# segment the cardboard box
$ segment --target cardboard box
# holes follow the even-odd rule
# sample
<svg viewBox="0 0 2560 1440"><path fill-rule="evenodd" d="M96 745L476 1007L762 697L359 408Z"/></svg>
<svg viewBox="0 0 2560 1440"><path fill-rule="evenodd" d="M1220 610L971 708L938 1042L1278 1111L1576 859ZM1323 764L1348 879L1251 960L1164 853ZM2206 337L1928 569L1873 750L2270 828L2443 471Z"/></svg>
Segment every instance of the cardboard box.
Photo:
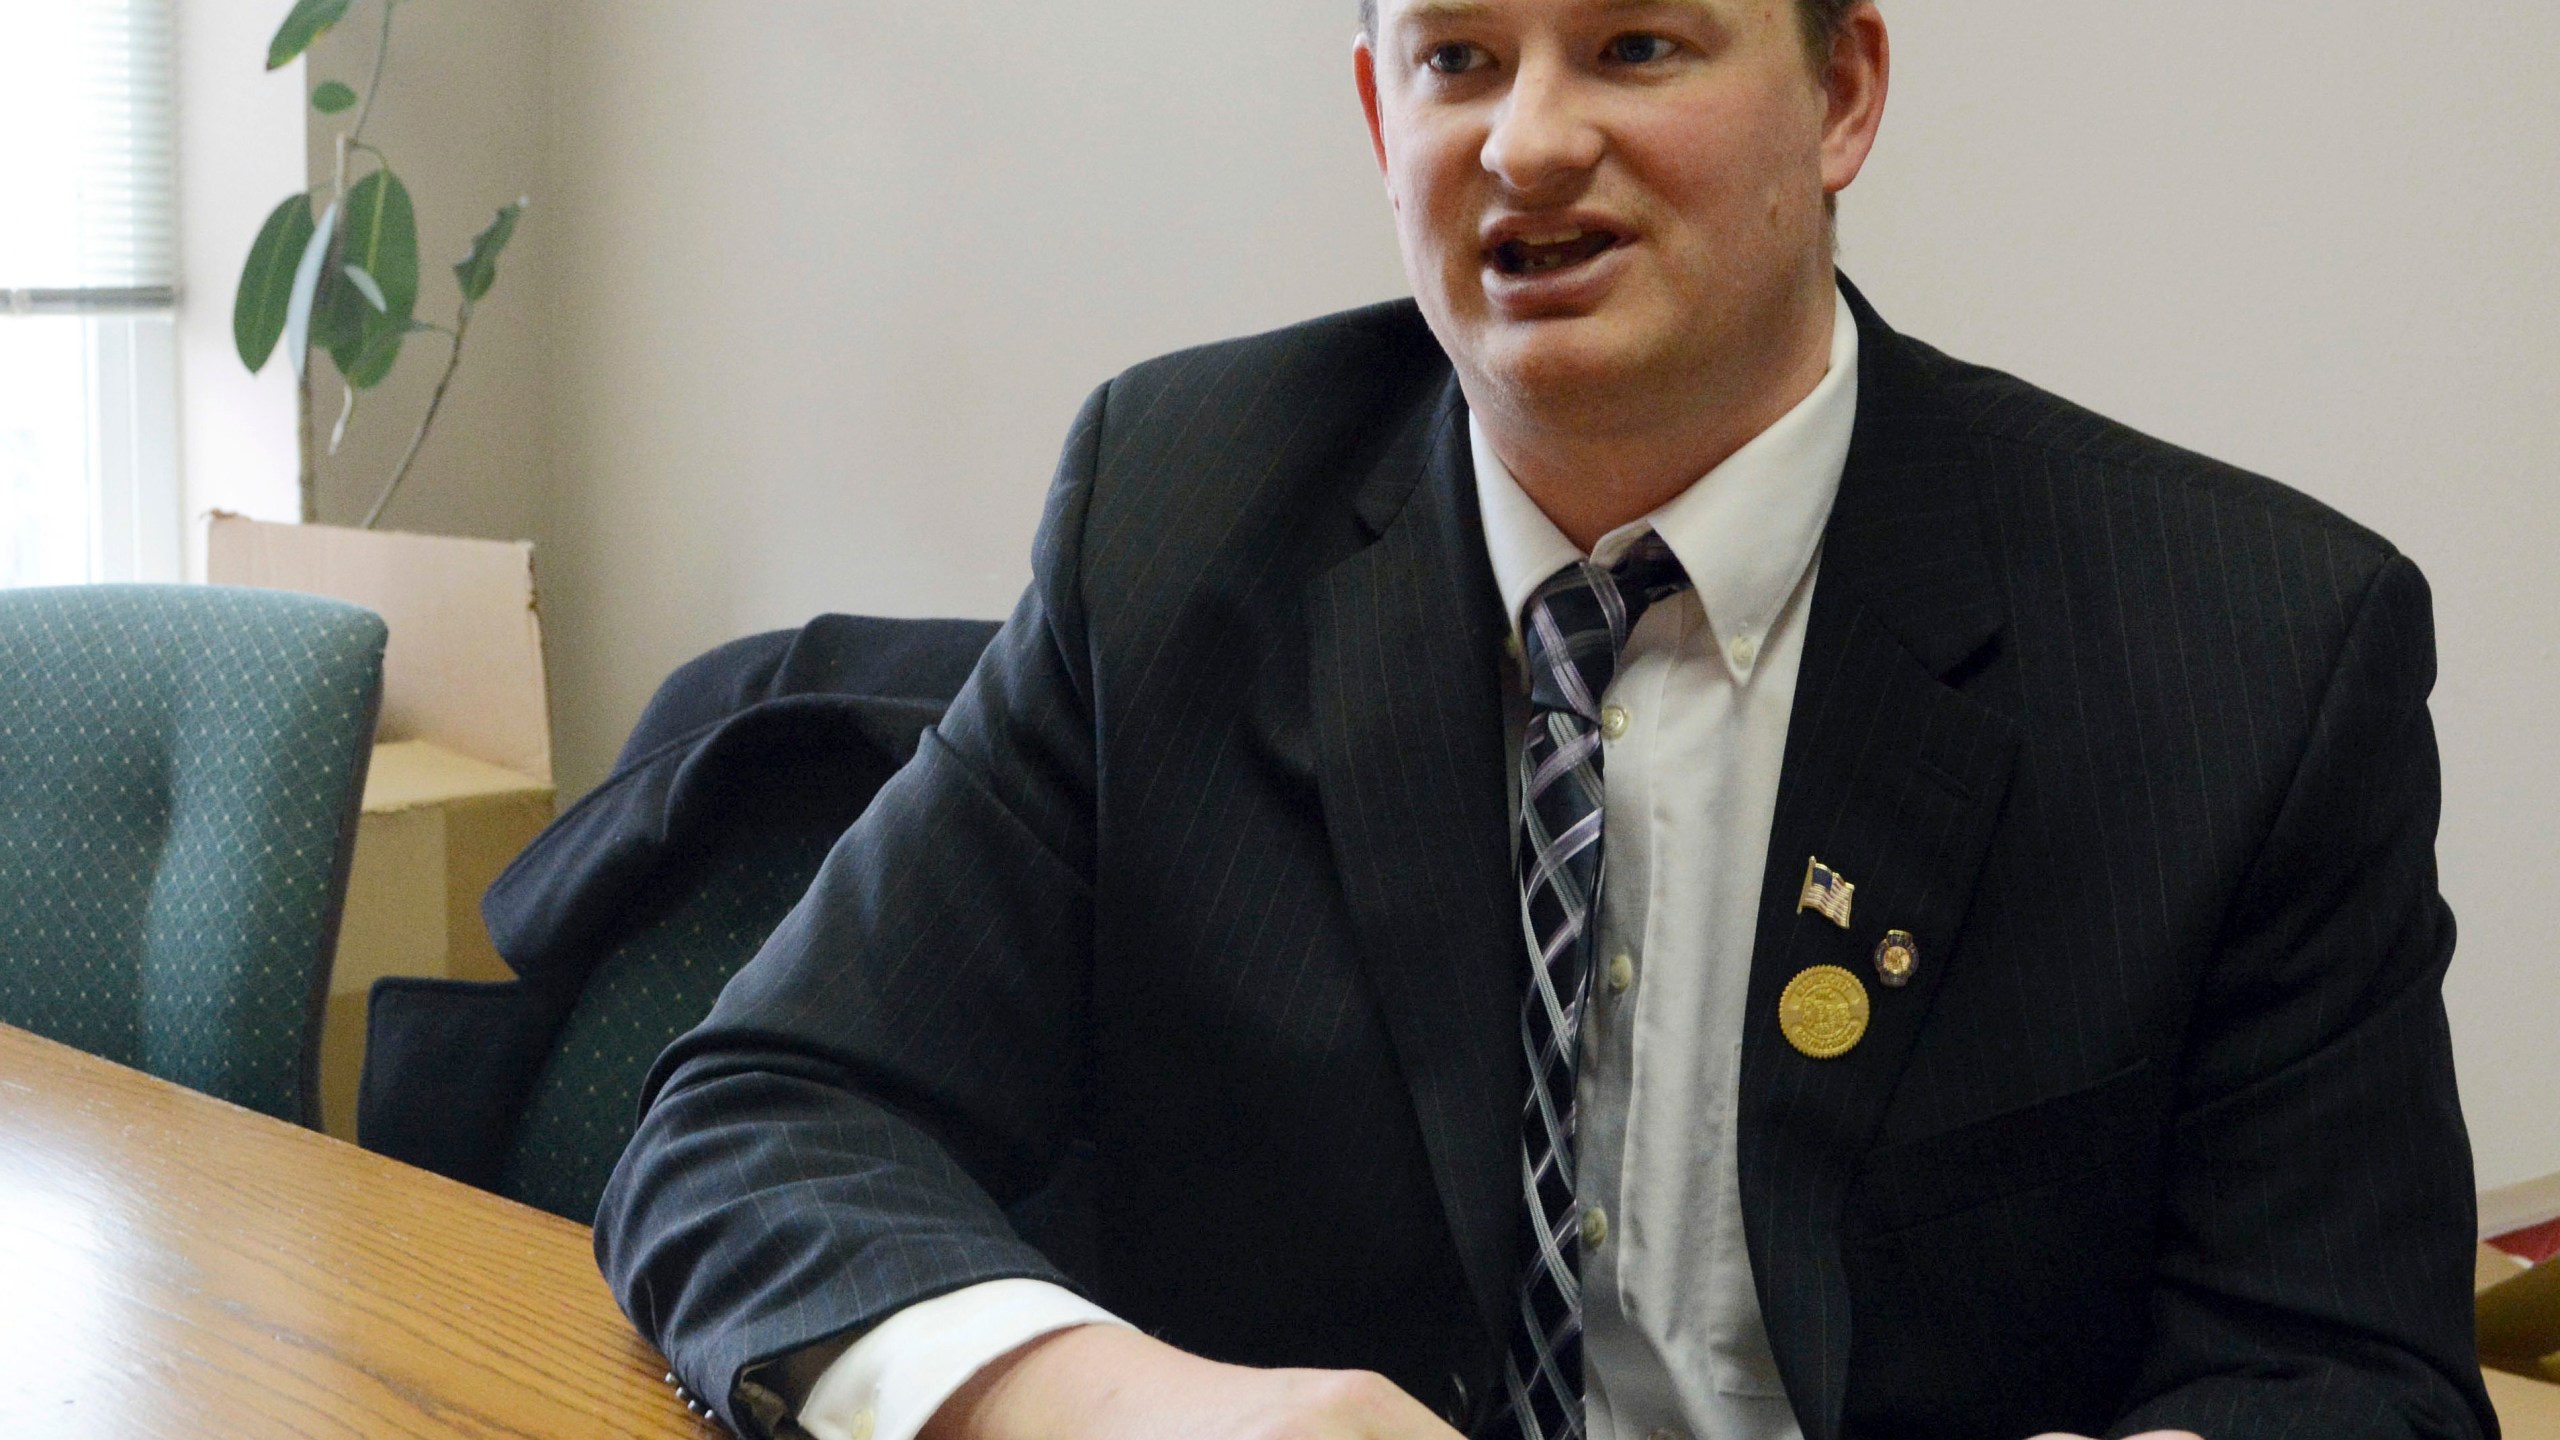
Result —
<svg viewBox="0 0 2560 1440"><path fill-rule="evenodd" d="M262 522L216 513L207 538L208 581L331 596L374 609L389 625L381 712L323 1024L321 1082L324 1129L352 1140L370 986L385 976L410 975L486 980L509 978L478 914L479 897L493 879L553 816L550 723L530 544Z"/></svg>
<svg viewBox="0 0 2560 1440"><path fill-rule="evenodd" d="M2484 1369L2483 1376L2505 1440L2560 1440L2560 1385L2518 1377L2498 1370Z"/></svg>
<svg viewBox="0 0 2560 1440"><path fill-rule="evenodd" d="M548 784L553 777L547 700L531 544L263 522L219 512L211 517L206 550L209 583L289 590L341 599L375 610L389 625L379 740L424 740Z"/></svg>
<svg viewBox="0 0 2560 1440"><path fill-rule="evenodd" d="M2482 1191L2478 1197L2478 1232L2483 1242L2534 1264L2560 1254L2560 1173Z"/></svg>
<svg viewBox="0 0 2560 1440"><path fill-rule="evenodd" d="M2555 1258L2553 1222L2560 1219L2560 1174L2482 1193L2479 1199L2481 1243L2475 1262L2475 1305L2484 1380L2509 1440L2560 1440L2560 1258Z"/></svg>
<svg viewBox="0 0 2560 1440"><path fill-rule="evenodd" d="M369 990L376 979L396 975L503 981L512 975L493 947L479 913L479 898L496 876L553 817L552 786L421 740L377 745L368 777L349 888L323 1022L322 1087L324 1129L351 1140L365 1041Z"/></svg>

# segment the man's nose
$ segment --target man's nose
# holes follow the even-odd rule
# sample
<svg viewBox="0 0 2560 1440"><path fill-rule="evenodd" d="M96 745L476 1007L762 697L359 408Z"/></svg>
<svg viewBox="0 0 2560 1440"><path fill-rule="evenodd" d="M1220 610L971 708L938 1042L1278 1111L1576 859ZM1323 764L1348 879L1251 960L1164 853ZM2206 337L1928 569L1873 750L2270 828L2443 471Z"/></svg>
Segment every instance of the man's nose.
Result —
<svg viewBox="0 0 2560 1440"><path fill-rule="evenodd" d="M1604 147L1602 132L1587 113L1587 101L1563 66L1553 63L1525 61L1495 114L1481 154L1482 166L1510 190L1531 203L1580 186L1587 173L1598 164Z"/></svg>

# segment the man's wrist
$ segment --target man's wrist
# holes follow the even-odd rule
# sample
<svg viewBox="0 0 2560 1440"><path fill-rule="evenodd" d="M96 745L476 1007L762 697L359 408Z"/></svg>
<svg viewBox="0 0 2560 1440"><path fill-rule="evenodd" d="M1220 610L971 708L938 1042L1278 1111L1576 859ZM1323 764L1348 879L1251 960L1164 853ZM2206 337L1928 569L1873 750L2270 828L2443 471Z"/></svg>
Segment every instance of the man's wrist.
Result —
<svg viewBox="0 0 2560 1440"><path fill-rule="evenodd" d="M947 1397L917 1435L916 1440L1002 1440L1017 1430L1009 1421L1041 1387L1042 1371L1053 1364L1063 1367L1090 1367L1094 1361L1092 1339L1097 1333L1154 1344L1138 1333L1096 1323L1071 1326L1034 1337L979 1369ZM1040 1408L1055 1420L1054 1406L1044 1404Z"/></svg>

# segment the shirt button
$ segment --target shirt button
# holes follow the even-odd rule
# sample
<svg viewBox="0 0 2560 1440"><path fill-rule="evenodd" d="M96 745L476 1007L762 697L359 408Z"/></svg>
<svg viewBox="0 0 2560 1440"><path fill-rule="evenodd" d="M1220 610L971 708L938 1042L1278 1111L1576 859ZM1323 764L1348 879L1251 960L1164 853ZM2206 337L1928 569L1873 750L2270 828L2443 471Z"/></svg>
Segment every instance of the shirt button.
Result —
<svg viewBox="0 0 2560 1440"><path fill-rule="evenodd" d="M1581 1223L1581 1239L1584 1250L1596 1250L1606 1243L1608 1235L1608 1220L1604 1208L1592 1205L1584 1211Z"/></svg>
<svg viewBox="0 0 2560 1440"><path fill-rule="evenodd" d="M848 1432L851 1440L870 1440L874 1433L876 1420L875 1413L869 1409L862 1409L852 1419Z"/></svg>
<svg viewBox="0 0 2560 1440"><path fill-rule="evenodd" d="M1759 650L1759 643L1755 638L1747 635L1735 639L1728 648L1733 664L1738 668L1748 669L1755 663Z"/></svg>
<svg viewBox="0 0 2560 1440"><path fill-rule="evenodd" d="M1612 993L1622 994L1630 988L1635 977L1634 963L1631 956L1621 953L1610 961L1607 973L1607 983Z"/></svg>
<svg viewBox="0 0 2560 1440"><path fill-rule="evenodd" d="M1622 707L1611 705L1603 708L1601 712L1601 732L1606 739L1615 740L1622 738L1628 730L1630 723L1629 713Z"/></svg>

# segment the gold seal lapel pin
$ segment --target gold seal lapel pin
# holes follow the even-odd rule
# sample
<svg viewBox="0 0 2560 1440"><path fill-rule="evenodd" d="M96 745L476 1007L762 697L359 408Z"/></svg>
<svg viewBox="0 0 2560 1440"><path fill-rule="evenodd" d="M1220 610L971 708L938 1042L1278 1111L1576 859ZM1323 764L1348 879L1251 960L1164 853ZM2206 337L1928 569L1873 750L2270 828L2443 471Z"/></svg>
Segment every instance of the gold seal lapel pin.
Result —
<svg viewBox="0 0 2560 1440"><path fill-rule="evenodd" d="M1854 884L1815 858L1810 857L1797 908L1799 914L1809 908L1844 929L1850 928Z"/></svg>
<svg viewBox="0 0 2560 1440"><path fill-rule="evenodd" d="M1828 1060L1845 1054L1859 1043L1868 1028L1870 1005L1865 987L1853 973L1838 966L1818 965L1798 973L1783 990L1778 1007L1781 1032L1792 1047L1809 1058Z"/></svg>

